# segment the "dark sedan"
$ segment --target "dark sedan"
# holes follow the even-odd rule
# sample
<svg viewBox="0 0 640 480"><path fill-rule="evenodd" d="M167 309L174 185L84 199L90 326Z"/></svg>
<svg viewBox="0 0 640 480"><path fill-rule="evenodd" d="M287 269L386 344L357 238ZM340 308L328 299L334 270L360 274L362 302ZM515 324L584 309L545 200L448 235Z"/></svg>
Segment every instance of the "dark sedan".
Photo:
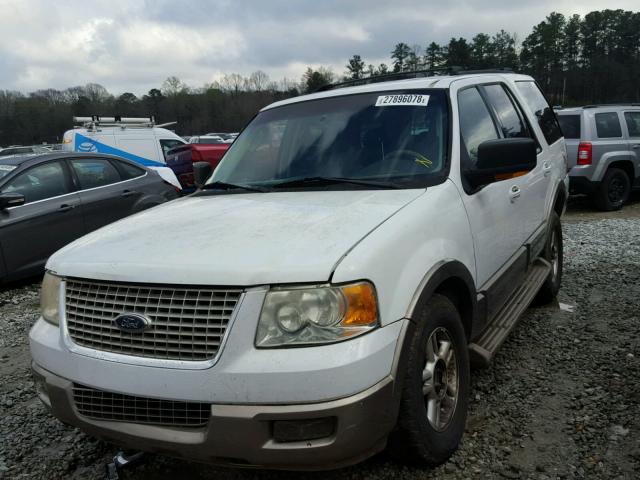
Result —
<svg viewBox="0 0 640 480"><path fill-rule="evenodd" d="M58 249L89 232L124 217L178 197L176 189L165 181L155 172L130 161L109 155L82 153L50 153L44 154L0 157L0 281L10 281L40 273L48 257Z"/></svg>

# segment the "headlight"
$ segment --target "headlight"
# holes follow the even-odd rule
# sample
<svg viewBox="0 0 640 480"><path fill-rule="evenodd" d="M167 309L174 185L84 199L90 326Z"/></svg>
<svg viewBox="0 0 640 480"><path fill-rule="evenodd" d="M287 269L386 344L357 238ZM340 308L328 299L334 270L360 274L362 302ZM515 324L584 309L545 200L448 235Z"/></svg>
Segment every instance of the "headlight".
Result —
<svg viewBox="0 0 640 480"><path fill-rule="evenodd" d="M55 325L59 325L59 299L61 282L61 278L54 275L46 271L42 284L40 301L42 317L47 321Z"/></svg>
<svg viewBox="0 0 640 480"><path fill-rule="evenodd" d="M378 326L377 302L374 288L370 283L362 282L353 284L335 287L315 287L271 290L267 293L260 316L256 338L256 347L274 347L292 345L331 343L347 339L365 333Z"/></svg>

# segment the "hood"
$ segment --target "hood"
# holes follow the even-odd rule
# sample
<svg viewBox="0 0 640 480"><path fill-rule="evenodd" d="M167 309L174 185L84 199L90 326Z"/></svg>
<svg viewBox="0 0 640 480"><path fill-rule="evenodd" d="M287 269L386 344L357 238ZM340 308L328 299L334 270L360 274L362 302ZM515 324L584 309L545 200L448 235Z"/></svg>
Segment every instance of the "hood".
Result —
<svg viewBox="0 0 640 480"><path fill-rule="evenodd" d="M47 268L61 275L106 280L151 283L235 286L327 281L340 259L358 242L401 208L422 194L425 190L321 191L233 194L183 198L122 220L87 235L60 250L50 258Z"/></svg>

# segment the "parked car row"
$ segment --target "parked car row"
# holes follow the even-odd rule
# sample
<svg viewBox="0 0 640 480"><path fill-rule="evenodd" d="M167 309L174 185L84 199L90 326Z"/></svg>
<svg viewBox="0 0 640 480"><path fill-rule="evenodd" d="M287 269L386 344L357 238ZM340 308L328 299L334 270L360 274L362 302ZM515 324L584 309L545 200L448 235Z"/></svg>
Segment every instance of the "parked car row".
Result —
<svg viewBox="0 0 640 480"><path fill-rule="evenodd" d="M153 118L99 117L99 116L73 118L81 126L65 132L63 139L64 150L79 152L97 152L115 155L128 159L155 170L166 180L181 190L193 191L193 172L192 163L198 161L206 161L215 167L237 135L221 133L189 137L188 141L160 125L156 125Z"/></svg>

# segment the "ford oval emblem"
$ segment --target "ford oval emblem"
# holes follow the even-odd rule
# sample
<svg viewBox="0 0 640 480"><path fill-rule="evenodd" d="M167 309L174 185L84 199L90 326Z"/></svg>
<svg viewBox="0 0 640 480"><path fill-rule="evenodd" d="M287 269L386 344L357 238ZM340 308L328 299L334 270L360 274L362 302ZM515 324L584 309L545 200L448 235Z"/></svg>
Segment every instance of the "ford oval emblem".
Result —
<svg viewBox="0 0 640 480"><path fill-rule="evenodd" d="M142 315L134 313L125 313L119 315L115 318L114 322L118 329L124 332L131 333L139 333L145 330L150 324L150 322L148 318Z"/></svg>

